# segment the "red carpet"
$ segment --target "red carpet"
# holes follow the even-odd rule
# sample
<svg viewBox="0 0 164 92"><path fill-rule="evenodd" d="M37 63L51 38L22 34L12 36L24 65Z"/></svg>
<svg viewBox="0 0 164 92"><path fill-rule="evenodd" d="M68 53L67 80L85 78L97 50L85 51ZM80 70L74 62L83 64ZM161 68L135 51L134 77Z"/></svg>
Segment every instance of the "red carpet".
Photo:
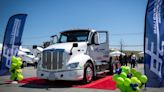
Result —
<svg viewBox="0 0 164 92"><path fill-rule="evenodd" d="M36 77L26 78L21 81L19 81L19 83L23 83L25 85L29 85L27 86L31 85L40 86L38 85L42 86L55 87L57 88L58 87L62 88L60 87L68 87L83 88L89 88L98 89L111 90L115 90L116 88L116 84L113 80L112 82L112 76L106 76L106 77L95 80L92 82L88 84L83 85L79 82L67 81L49 81L42 79L40 79Z"/></svg>
<svg viewBox="0 0 164 92"><path fill-rule="evenodd" d="M113 80L112 82L112 76L107 76L107 77L94 81L89 84L78 86L76 87L81 88L91 88L100 89L111 90L115 90L116 88L116 84Z"/></svg>

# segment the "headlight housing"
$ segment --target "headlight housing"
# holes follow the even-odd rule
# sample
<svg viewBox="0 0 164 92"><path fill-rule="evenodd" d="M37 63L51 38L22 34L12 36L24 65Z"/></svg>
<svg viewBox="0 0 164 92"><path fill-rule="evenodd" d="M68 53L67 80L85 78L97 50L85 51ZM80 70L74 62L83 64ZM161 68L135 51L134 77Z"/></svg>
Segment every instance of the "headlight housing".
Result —
<svg viewBox="0 0 164 92"><path fill-rule="evenodd" d="M79 64L79 62L75 62L75 63L68 64L67 67L68 69L77 68Z"/></svg>

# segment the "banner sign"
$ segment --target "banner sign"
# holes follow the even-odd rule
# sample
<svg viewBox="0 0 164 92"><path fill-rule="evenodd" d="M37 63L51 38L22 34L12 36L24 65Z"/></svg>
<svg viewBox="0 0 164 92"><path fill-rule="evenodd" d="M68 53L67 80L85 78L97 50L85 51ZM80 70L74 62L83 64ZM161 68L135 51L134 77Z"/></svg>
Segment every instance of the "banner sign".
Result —
<svg viewBox="0 0 164 92"><path fill-rule="evenodd" d="M10 18L7 25L4 38L3 43L2 53L1 57L0 66L0 75L8 74L9 72L9 70L11 62L11 57L13 56L17 56L17 55L19 48L20 44L21 46L21 40L24 27L25 22L27 15L25 14L17 14L15 15L14 15L11 17Z"/></svg>
<svg viewBox="0 0 164 92"><path fill-rule="evenodd" d="M145 18L145 34L144 40L145 38L144 47L144 53L145 51L144 58L144 67L145 73L148 77L148 83L145 85L148 87L164 87L164 0L148 0L148 1Z"/></svg>

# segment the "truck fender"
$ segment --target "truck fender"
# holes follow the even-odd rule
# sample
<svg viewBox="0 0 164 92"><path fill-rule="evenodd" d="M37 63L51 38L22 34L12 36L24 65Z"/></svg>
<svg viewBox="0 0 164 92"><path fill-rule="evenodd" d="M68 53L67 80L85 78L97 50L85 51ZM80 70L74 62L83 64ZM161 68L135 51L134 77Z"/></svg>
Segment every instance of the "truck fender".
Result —
<svg viewBox="0 0 164 92"><path fill-rule="evenodd" d="M96 65L94 60L88 55L84 54L78 54L76 55L75 55L71 58L70 59L69 63L79 62L79 67L83 68L84 70L84 65L88 62L92 63L94 68L94 75L96 70L95 64Z"/></svg>

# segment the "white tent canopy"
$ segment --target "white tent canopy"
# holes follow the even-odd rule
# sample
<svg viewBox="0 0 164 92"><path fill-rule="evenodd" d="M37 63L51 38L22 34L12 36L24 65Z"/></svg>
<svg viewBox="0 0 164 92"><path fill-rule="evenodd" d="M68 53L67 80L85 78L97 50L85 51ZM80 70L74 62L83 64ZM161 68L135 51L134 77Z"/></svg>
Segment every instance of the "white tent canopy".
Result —
<svg viewBox="0 0 164 92"><path fill-rule="evenodd" d="M144 56L144 52L143 51L138 53L140 56Z"/></svg>
<svg viewBox="0 0 164 92"><path fill-rule="evenodd" d="M113 51L115 52L111 52L110 55L111 56L118 56L123 55L124 57L125 54L119 51Z"/></svg>
<svg viewBox="0 0 164 92"><path fill-rule="evenodd" d="M18 51L18 55L26 55L26 53L22 51Z"/></svg>
<svg viewBox="0 0 164 92"><path fill-rule="evenodd" d="M31 52L29 49L25 48L24 49L21 45L19 48L20 51L25 52Z"/></svg>

